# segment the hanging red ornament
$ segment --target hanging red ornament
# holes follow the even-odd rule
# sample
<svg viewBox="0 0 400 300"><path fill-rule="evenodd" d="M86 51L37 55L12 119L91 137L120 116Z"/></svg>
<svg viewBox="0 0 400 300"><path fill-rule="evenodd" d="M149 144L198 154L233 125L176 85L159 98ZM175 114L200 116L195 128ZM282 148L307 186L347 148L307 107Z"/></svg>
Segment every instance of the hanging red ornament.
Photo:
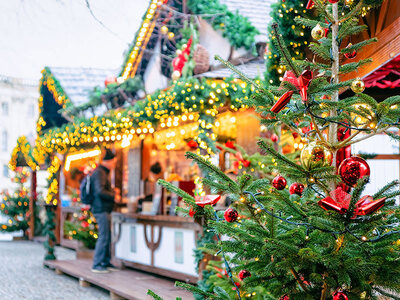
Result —
<svg viewBox="0 0 400 300"><path fill-rule="evenodd" d="M221 196L219 195L207 195L203 196L196 196L195 198L195 202L198 206L203 207L206 205L213 205L217 203L221 198Z"/></svg>
<svg viewBox="0 0 400 300"><path fill-rule="evenodd" d="M378 210L385 205L386 197L381 198L376 200L374 200L372 196L364 196L356 203L355 208L354 214L355 216L366 215L370 214Z"/></svg>
<svg viewBox="0 0 400 300"><path fill-rule="evenodd" d="M336 291L333 295L333 300L347 300L349 299L347 295L344 291Z"/></svg>
<svg viewBox="0 0 400 300"><path fill-rule="evenodd" d="M277 176L273 179L272 184L277 190L283 190L285 188L287 183L286 179L282 176L279 175Z"/></svg>
<svg viewBox="0 0 400 300"><path fill-rule="evenodd" d="M228 141L225 143L225 147L236 150L236 148L233 141Z"/></svg>
<svg viewBox="0 0 400 300"><path fill-rule="evenodd" d="M345 53L344 54L345 57L349 59L352 59L356 57L357 53L357 52L358 51L355 50ZM352 46L352 43L350 43L346 46L345 50L346 49Z"/></svg>
<svg viewBox="0 0 400 300"><path fill-rule="evenodd" d="M363 159L359 157L351 157L344 160L340 165L338 169L338 172L343 182L350 186L355 187L358 181L365 176L370 176L370 168L367 162Z"/></svg>
<svg viewBox="0 0 400 300"><path fill-rule="evenodd" d="M238 217L238 213L235 209L231 208L227 208L224 213L224 217L226 221L231 223L236 221Z"/></svg>
<svg viewBox="0 0 400 300"><path fill-rule="evenodd" d="M299 135L297 132L292 132L292 135L295 140Z"/></svg>
<svg viewBox="0 0 400 300"><path fill-rule="evenodd" d="M195 212L191 207L189 211L189 216L192 217L195 215Z"/></svg>
<svg viewBox="0 0 400 300"><path fill-rule="evenodd" d="M340 0L327 0L331 3L334 4L338 2Z"/></svg>
<svg viewBox="0 0 400 300"><path fill-rule="evenodd" d="M289 296L286 294L282 296L281 296L279 300L290 300Z"/></svg>
<svg viewBox="0 0 400 300"><path fill-rule="evenodd" d="M112 83L116 83L117 82L117 78L114 76L109 76L105 79L104 84L106 87L110 84Z"/></svg>
<svg viewBox="0 0 400 300"><path fill-rule="evenodd" d="M290 195L291 194L296 194L300 196L301 196L304 190L304 185L300 183L294 182L296 183L291 184L289 188Z"/></svg>
<svg viewBox="0 0 400 300"><path fill-rule="evenodd" d="M271 137L271 141L275 143L278 141L278 136L276 134L272 134Z"/></svg>
<svg viewBox="0 0 400 300"><path fill-rule="evenodd" d="M306 9L312 9L313 8L315 4L313 0L308 0L306 7Z"/></svg>
<svg viewBox="0 0 400 300"><path fill-rule="evenodd" d="M192 149L197 149L199 145L198 144L196 141L192 140L191 140L189 141L188 141L187 145Z"/></svg>
<svg viewBox="0 0 400 300"><path fill-rule="evenodd" d="M248 277L251 277L251 273L247 270L241 270L238 275L239 279L242 280L243 280Z"/></svg>

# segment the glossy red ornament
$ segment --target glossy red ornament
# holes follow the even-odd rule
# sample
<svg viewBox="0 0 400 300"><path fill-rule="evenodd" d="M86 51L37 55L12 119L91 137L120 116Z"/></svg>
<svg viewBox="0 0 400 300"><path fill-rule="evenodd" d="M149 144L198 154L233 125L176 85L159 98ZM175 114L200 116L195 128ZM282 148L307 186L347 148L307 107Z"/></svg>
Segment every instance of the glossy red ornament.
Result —
<svg viewBox="0 0 400 300"><path fill-rule="evenodd" d="M117 78L114 76L109 76L105 79L104 84L106 87L110 84L112 83L116 83L117 82Z"/></svg>
<svg viewBox="0 0 400 300"><path fill-rule="evenodd" d="M349 299L347 295L344 291L336 291L333 296L333 300L347 300Z"/></svg>
<svg viewBox="0 0 400 300"><path fill-rule="evenodd" d="M248 277L251 277L251 273L247 270L243 269L245 270L241 270L238 275L239 279L242 280Z"/></svg>
<svg viewBox="0 0 400 300"><path fill-rule="evenodd" d="M236 221L238 217L238 213L235 209L231 208L227 208L229 209L226 209L224 213L224 217L226 221L232 223L230 222L234 222Z"/></svg>
<svg viewBox="0 0 400 300"><path fill-rule="evenodd" d="M356 57L357 53L356 49L355 51L354 49L353 51L345 53L344 54L345 57L349 59L352 59ZM348 48L353 45L352 44L352 43L350 43L345 47Z"/></svg>
<svg viewBox="0 0 400 300"><path fill-rule="evenodd" d="M191 207L189 211L189 216L192 217L195 215L195 212Z"/></svg>
<svg viewBox="0 0 400 300"><path fill-rule="evenodd" d="M237 149L236 148L233 141L228 141L225 143L225 147L233 149Z"/></svg>
<svg viewBox="0 0 400 300"><path fill-rule="evenodd" d="M206 195L204 196L195 196L195 202L198 206L203 207L206 205L213 205L217 203L221 198L221 196L219 195Z"/></svg>
<svg viewBox="0 0 400 300"><path fill-rule="evenodd" d="M342 161L338 169L338 172L343 182L350 186L355 187L359 179L370 175L370 168L367 162L363 159L359 157L351 157Z"/></svg>
<svg viewBox="0 0 400 300"><path fill-rule="evenodd" d="M187 145L192 149L197 149L199 145L198 144L196 141L192 140L191 140L189 141L188 141Z"/></svg>
<svg viewBox="0 0 400 300"><path fill-rule="evenodd" d="M282 296L281 296L279 300L290 300L289 296L286 294Z"/></svg>
<svg viewBox="0 0 400 300"><path fill-rule="evenodd" d="M384 206L386 199L386 197L381 198L376 200L374 200L372 196L367 196L362 197L357 203L356 202L354 213L355 216L363 215L367 215L372 213Z"/></svg>
<svg viewBox="0 0 400 300"><path fill-rule="evenodd" d="M296 132L292 132L293 139L294 137L295 139L300 135Z"/></svg>
<svg viewBox="0 0 400 300"><path fill-rule="evenodd" d="M289 188L290 195L291 194L296 194L300 196L301 196L304 190L304 185L300 183L294 182L296 183L291 184Z"/></svg>
<svg viewBox="0 0 400 300"><path fill-rule="evenodd" d="M282 190L286 187L287 183L286 179L282 176L279 175L277 176L273 179L272 184L277 190Z"/></svg>
<svg viewBox="0 0 400 300"><path fill-rule="evenodd" d="M272 134L271 137L271 141L275 143L276 142L278 141L278 136L276 134Z"/></svg>
<svg viewBox="0 0 400 300"><path fill-rule="evenodd" d="M270 110L271 111L275 113L278 113L289 103L292 96L294 92L292 91L288 91L284 93L272 107Z"/></svg>

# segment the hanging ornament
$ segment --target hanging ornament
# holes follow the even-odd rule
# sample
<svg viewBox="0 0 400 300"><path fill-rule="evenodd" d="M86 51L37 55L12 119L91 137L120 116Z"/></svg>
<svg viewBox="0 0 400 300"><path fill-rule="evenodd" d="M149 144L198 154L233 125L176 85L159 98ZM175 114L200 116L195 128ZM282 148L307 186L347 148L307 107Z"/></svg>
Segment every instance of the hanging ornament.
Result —
<svg viewBox="0 0 400 300"><path fill-rule="evenodd" d="M349 59L354 59L356 57L357 53L356 49L355 51L354 49L353 51L345 53L344 54L345 57ZM352 43L350 43L346 46L345 50L346 49L352 46Z"/></svg>
<svg viewBox="0 0 400 300"><path fill-rule="evenodd" d="M282 190L286 187L287 183L286 179L282 176L279 175L277 176L273 179L272 184L277 190Z"/></svg>
<svg viewBox="0 0 400 300"><path fill-rule="evenodd" d="M313 0L308 0L306 7L306 9L312 9L313 8L315 4Z"/></svg>
<svg viewBox="0 0 400 300"><path fill-rule="evenodd" d="M333 296L333 300L347 300L349 299L347 295L344 291L336 291Z"/></svg>
<svg viewBox="0 0 400 300"><path fill-rule="evenodd" d="M338 2L340 0L327 0L331 3L334 4Z"/></svg>
<svg viewBox="0 0 400 300"><path fill-rule="evenodd" d="M325 35L325 31L323 27L319 24L318 24L312 29L311 34L311 35L315 40L319 40L322 39Z"/></svg>
<svg viewBox="0 0 400 300"><path fill-rule="evenodd" d="M203 207L206 205L215 205L221 198L221 196L219 195L207 195L203 196L195 196L195 202L198 206Z"/></svg>
<svg viewBox="0 0 400 300"><path fill-rule="evenodd" d="M224 217L226 221L231 223L236 221L238 217L238 213L235 209L231 208L227 208L224 213Z"/></svg>
<svg viewBox="0 0 400 300"><path fill-rule="evenodd" d="M236 149L235 145L233 141L229 141L229 140L225 143L225 147L236 150Z"/></svg>
<svg viewBox="0 0 400 300"><path fill-rule="evenodd" d="M286 294L282 296L281 296L279 300L290 300L289 296Z"/></svg>
<svg viewBox="0 0 400 300"><path fill-rule="evenodd" d="M195 209L194 211L191 207L189 211L189 216L192 217L195 215Z"/></svg>
<svg viewBox="0 0 400 300"><path fill-rule="evenodd" d="M297 132L292 132L292 135L295 140L299 135Z"/></svg>
<svg viewBox="0 0 400 300"><path fill-rule="evenodd" d="M278 136L276 134L272 134L271 137L271 141L275 143L278 141Z"/></svg>
<svg viewBox="0 0 400 300"><path fill-rule="evenodd" d="M329 147L320 142L316 141L308 144L304 147L301 153L300 160L303 167L309 170L320 167L330 166L332 162L333 156L332 151L327 148Z"/></svg>
<svg viewBox="0 0 400 300"><path fill-rule="evenodd" d="M187 142L187 145L192 149L197 149L199 145L198 144L195 140L191 140Z"/></svg>
<svg viewBox="0 0 400 300"><path fill-rule="evenodd" d="M181 73L177 70L173 71L173 72L171 76L172 80L176 81L177 80L181 77Z"/></svg>
<svg viewBox="0 0 400 300"><path fill-rule="evenodd" d="M242 280L243 280L248 277L251 277L251 273L247 270L243 269L245 270L241 270L238 275L239 279Z"/></svg>
<svg viewBox="0 0 400 300"><path fill-rule="evenodd" d="M351 157L342 161L338 169L338 172L343 182L350 186L355 187L358 181L365 176L370 176L370 168L367 162L363 159L359 157Z"/></svg>
<svg viewBox="0 0 400 300"><path fill-rule="evenodd" d="M296 194L300 196L302 196L302 194L304 190L304 185L300 183L294 182L296 183L291 184L289 190L290 194Z"/></svg>
<svg viewBox="0 0 400 300"><path fill-rule="evenodd" d="M168 39L170 40L174 39L174 35L175 36L173 32L169 32L168 35Z"/></svg>
<svg viewBox="0 0 400 300"><path fill-rule="evenodd" d="M351 84L351 90L355 93L361 93L363 92L365 88L365 84L364 83L360 78L356 78Z"/></svg>
<svg viewBox="0 0 400 300"><path fill-rule="evenodd" d="M161 27L160 30L161 34L166 35L168 32L169 31L167 25L166 27L165 25Z"/></svg>
<svg viewBox="0 0 400 300"><path fill-rule="evenodd" d="M270 110L271 111L275 113L278 113L289 103L294 92L292 91L288 91L284 93L272 107Z"/></svg>

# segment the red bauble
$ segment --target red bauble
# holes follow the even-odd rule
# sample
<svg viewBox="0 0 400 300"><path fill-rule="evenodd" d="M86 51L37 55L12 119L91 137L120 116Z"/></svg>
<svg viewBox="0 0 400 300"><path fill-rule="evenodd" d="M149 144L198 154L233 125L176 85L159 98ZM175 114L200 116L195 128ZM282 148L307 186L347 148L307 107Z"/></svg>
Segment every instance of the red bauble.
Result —
<svg viewBox="0 0 400 300"><path fill-rule="evenodd" d="M300 196L301 196L304 190L304 185L300 183L294 182L296 183L291 184L290 188L289 189L290 194L296 194Z"/></svg>
<svg viewBox="0 0 400 300"><path fill-rule="evenodd" d="M110 84L112 83L116 83L117 82L117 78L114 76L109 76L105 79L104 83L106 87Z"/></svg>
<svg viewBox="0 0 400 300"><path fill-rule="evenodd" d="M271 137L272 142L274 142L274 143L278 141L278 136L276 134L272 134Z"/></svg>
<svg viewBox="0 0 400 300"><path fill-rule="evenodd" d="M189 216L192 217L195 215L195 212L191 207L189 211Z"/></svg>
<svg viewBox="0 0 400 300"><path fill-rule="evenodd" d="M342 161L338 169L338 172L343 182L350 186L355 187L359 179L363 178L365 176L370 176L370 168L366 161L359 157L351 157Z"/></svg>
<svg viewBox="0 0 400 300"><path fill-rule="evenodd" d="M282 176L279 175L277 176L273 179L272 184L277 190L283 190L285 188L287 183L286 179Z"/></svg>
<svg viewBox="0 0 400 300"><path fill-rule="evenodd" d="M236 221L238 217L238 213L235 209L231 208L227 208L229 209L226 209L224 213L224 217L226 221L232 223L230 222L234 222Z"/></svg>
<svg viewBox="0 0 400 300"><path fill-rule="evenodd" d="M342 291L339 291L335 292L333 296L333 300L347 300L349 299L346 293Z"/></svg>
<svg viewBox="0 0 400 300"><path fill-rule="evenodd" d="M334 4L338 2L340 0L327 0L331 3Z"/></svg>
<svg viewBox="0 0 400 300"><path fill-rule="evenodd" d="M83 228L87 228L89 225L90 224L86 221L82 221L81 224L81 225Z"/></svg>
<svg viewBox="0 0 400 300"><path fill-rule="evenodd" d="M228 141L225 143L225 147L233 149L237 149L236 148L233 141Z"/></svg>
<svg viewBox="0 0 400 300"><path fill-rule="evenodd" d="M293 139L294 137L295 139L300 135L296 132L292 132Z"/></svg>
<svg viewBox="0 0 400 300"><path fill-rule="evenodd" d="M289 296L286 294L282 296L281 296L279 300L290 300Z"/></svg>
<svg viewBox="0 0 400 300"><path fill-rule="evenodd" d="M243 280L248 277L251 277L251 273L247 270L241 270L238 275L239 279L242 280Z"/></svg>
<svg viewBox="0 0 400 300"><path fill-rule="evenodd" d="M198 144L196 141L192 140L191 140L189 141L188 141L187 145L192 149L197 149L199 145Z"/></svg>
<svg viewBox="0 0 400 300"><path fill-rule="evenodd" d="M358 51L354 50L353 51L345 53L344 55L346 58L351 59L355 58L357 54L357 52ZM353 45L350 43L345 47L348 48Z"/></svg>

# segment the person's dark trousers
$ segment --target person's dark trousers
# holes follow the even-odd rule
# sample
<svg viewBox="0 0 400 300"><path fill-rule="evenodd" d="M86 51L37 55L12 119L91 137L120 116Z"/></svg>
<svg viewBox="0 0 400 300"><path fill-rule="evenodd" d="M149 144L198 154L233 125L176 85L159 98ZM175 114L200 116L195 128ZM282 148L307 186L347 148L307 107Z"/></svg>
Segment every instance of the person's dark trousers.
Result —
<svg viewBox="0 0 400 300"><path fill-rule="evenodd" d="M98 237L95 248L93 263L93 268L103 267L107 267L110 263L111 255L111 248L110 250L111 244L111 214L106 212L101 213L95 213L93 214L95 218L98 225Z"/></svg>

